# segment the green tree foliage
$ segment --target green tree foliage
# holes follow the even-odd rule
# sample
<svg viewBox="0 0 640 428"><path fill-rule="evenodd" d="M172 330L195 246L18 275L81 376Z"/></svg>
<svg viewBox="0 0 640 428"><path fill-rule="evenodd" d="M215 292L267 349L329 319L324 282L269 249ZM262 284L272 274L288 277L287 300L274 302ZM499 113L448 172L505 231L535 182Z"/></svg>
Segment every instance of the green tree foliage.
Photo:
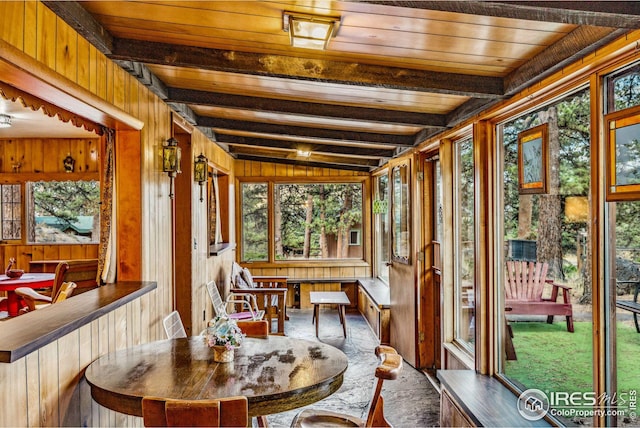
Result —
<svg viewBox="0 0 640 428"><path fill-rule="evenodd" d="M33 183L32 191L33 195L35 216L52 216L65 223L70 224L77 221L79 216L96 216L99 214L100 192L99 181L54 181L52 182L39 182Z"/></svg>
<svg viewBox="0 0 640 428"><path fill-rule="evenodd" d="M278 256L284 258L300 258L304 253L304 245L305 231L310 230L310 249L308 254L310 258L329 257L328 253L323 255L322 242L332 240L337 242L347 237L350 229L362 222L362 185L346 183L324 183L320 184L280 184L276 186L276 197L280 198L281 217L279 226L284 254ZM307 223L307 213L308 209L312 210L311 223ZM345 251L337 253L335 257L346 257ZM309 200L313 201L309 207Z"/></svg>
<svg viewBox="0 0 640 428"><path fill-rule="evenodd" d="M246 261L263 260L268 260L268 185L265 183L244 183L242 186L242 200L241 205L242 213L242 251L243 255L242 259Z"/></svg>

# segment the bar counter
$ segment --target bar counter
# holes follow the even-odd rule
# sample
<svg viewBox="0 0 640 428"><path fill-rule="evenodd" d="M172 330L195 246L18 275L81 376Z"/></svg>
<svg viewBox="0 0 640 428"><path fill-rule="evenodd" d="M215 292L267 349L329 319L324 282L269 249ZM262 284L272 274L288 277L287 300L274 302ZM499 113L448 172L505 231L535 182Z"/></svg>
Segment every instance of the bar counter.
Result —
<svg viewBox="0 0 640 428"><path fill-rule="evenodd" d="M126 281L105 285L70 298L62 302L0 322L0 363L11 363L39 349L73 331L157 288L157 282L133 281Z"/></svg>

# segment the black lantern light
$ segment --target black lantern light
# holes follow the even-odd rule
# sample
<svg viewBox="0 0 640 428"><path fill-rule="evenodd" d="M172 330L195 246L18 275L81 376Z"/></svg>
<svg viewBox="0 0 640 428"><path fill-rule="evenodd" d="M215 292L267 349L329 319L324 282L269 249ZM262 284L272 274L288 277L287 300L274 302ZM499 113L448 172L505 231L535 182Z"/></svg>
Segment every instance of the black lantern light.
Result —
<svg viewBox="0 0 640 428"><path fill-rule="evenodd" d="M180 167L181 157L181 150L178 146L178 141L172 137L167 140L165 145L163 145L163 172L169 173L170 181L170 192L169 196L172 200L174 197L174 193L173 189L174 185L174 179L178 173L181 173Z"/></svg>
<svg viewBox="0 0 640 428"><path fill-rule="evenodd" d="M206 157L202 154L198 155L194 161L194 180L198 182L200 186L200 201L203 202L203 188L207 180L207 171L208 161Z"/></svg>

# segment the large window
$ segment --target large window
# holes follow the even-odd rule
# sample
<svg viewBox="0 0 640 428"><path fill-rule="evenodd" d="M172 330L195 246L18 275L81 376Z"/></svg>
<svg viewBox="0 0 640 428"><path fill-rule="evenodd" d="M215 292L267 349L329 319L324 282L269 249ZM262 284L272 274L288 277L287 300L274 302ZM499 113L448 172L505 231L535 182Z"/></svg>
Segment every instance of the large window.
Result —
<svg viewBox="0 0 640 428"><path fill-rule="evenodd" d="M99 222L100 188L99 181L59 181L43 182L30 182L26 184L28 209L27 216L29 243L99 243Z"/></svg>
<svg viewBox="0 0 640 428"><path fill-rule="evenodd" d="M241 208L242 228L241 232L242 238L242 252L241 257L243 261L264 261L268 260L268 239L269 235L268 220L268 185L265 183L243 183L241 187Z"/></svg>
<svg viewBox="0 0 640 428"><path fill-rule="evenodd" d="M454 327L456 342L464 346L470 354L474 354L475 332L475 306L474 302L475 262L475 233L474 178L473 147L473 141L469 139L458 142L454 145L454 195L455 201L454 205L455 259L455 268L454 291L455 301L454 308L455 312Z"/></svg>
<svg viewBox="0 0 640 428"><path fill-rule="evenodd" d="M620 202L609 202L607 206L606 254L608 258L606 266L606 295L605 299L608 303L606 317L615 321L608 325L608 365L616 369L610 373L608 396L614 396L620 398L614 403L620 411L616 419L610 417L607 424L611 426L638 426L636 411L640 381L640 373L637 362L637 352L640 347L640 335L637 330L638 322L630 310L623 309L639 301L640 281L640 229L637 222L640 217L640 201L635 200ZM634 108L640 105L640 66L636 65L611 75L606 79L607 97L607 114ZM640 141L640 136L635 132L629 132L628 141Z"/></svg>
<svg viewBox="0 0 640 428"><path fill-rule="evenodd" d="M274 185L274 200L275 206L274 225L276 238L275 255L277 260L317 259L330 259L363 258L362 241L355 242L351 240L352 231L362 227L362 185L358 183L318 183L308 184L289 183Z"/></svg>
<svg viewBox="0 0 640 428"><path fill-rule="evenodd" d="M389 282L390 243L390 237L389 194L389 180L387 172L374 178L374 200L373 204L374 226L374 232L375 270L378 278L387 283Z"/></svg>
<svg viewBox="0 0 640 428"><path fill-rule="evenodd" d="M589 89L582 89L509 121L497 129L502 142L501 195L502 206L497 209L503 214L499 239L502 243L502 256L496 268L502 282L497 299L501 316L495 323L502 329L501 371L521 390L534 389L544 392L554 408L553 414L566 417L580 424L591 422L584 414L570 413L585 409L586 393L593 394L592 333L592 318L591 295L593 281L591 277L589 198L591 182L590 102ZM524 192L518 182L518 137L522 132L546 123L548 131L547 183L546 190L535 194ZM507 264L511 261L518 262L509 264L535 263L536 267L547 266L546 282L541 279L543 294L538 297L534 292L537 288L529 287L530 295L517 294L523 291L522 284L506 278ZM556 312L565 303L561 290L553 308L547 305L545 309L527 301L549 299L553 290L551 282L561 287L568 287L568 302L572 308L574 333L564 317ZM575 397L570 403L552 400L567 396ZM555 312L550 324L545 311Z"/></svg>
<svg viewBox="0 0 640 428"><path fill-rule="evenodd" d="M241 223L242 261L270 261L272 256L275 260L295 261L300 260L347 259L362 259L364 254L363 245L365 238L362 233L363 186L361 182L353 183L308 183L241 183L242 212ZM271 227L269 220L271 215L273 219Z"/></svg>

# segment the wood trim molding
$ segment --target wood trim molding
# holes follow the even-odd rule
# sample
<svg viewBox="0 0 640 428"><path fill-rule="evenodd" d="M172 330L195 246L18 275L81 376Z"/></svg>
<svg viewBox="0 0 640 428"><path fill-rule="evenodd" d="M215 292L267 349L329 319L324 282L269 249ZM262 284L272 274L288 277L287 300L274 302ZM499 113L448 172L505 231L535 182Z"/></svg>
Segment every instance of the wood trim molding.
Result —
<svg viewBox="0 0 640 428"><path fill-rule="evenodd" d="M114 106L108 102L68 79L21 51L4 40L0 40L0 73L3 81L22 91L29 93L37 93L41 99L67 111L76 112L89 121L111 128L140 130L144 126L143 122Z"/></svg>

